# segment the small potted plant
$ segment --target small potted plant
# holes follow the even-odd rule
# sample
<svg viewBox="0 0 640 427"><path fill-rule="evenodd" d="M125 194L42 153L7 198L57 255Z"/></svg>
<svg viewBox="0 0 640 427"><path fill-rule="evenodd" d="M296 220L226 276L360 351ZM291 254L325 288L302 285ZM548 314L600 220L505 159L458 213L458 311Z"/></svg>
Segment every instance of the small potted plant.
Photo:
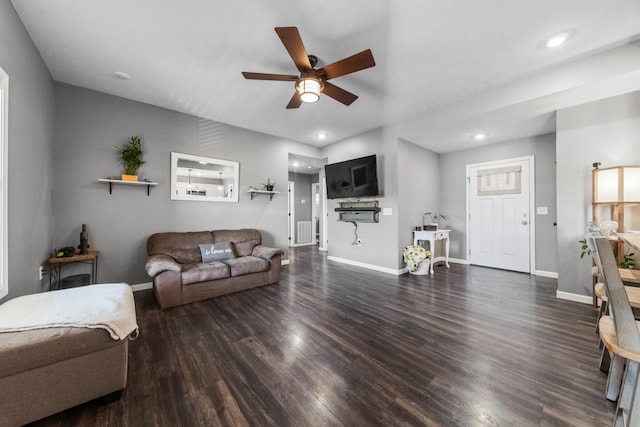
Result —
<svg viewBox="0 0 640 427"><path fill-rule="evenodd" d="M264 186L264 187L266 191L273 191L275 183L271 182L270 179L271 178L268 178L266 183L261 184Z"/></svg>
<svg viewBox="0 0 640 427"><path fill-rule="evenodd" d="M138 181L137 171L141 165L145 163L143 159L143 153L141 145L141 139L136 136L132 136L122 147L118 149L125 171L121 178L124 181Z"/></svg>

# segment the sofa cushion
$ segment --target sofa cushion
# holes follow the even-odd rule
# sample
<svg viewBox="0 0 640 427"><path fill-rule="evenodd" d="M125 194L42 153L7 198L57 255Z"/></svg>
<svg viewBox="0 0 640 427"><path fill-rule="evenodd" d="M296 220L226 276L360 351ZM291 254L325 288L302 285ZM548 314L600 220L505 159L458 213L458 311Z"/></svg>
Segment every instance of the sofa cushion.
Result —
<svg viewBox="0 0 640 427"><path fill-rule="evenodd" d="M199 244L203 263L209 263L209 262L222 260L234 258L236 257L233 250L232 243L228 242L222 242L224 243L208 244Z"/></svg>
<svg viewBox="0 0 640 427"><path fill-rule="evenodd" d="M167 251L167 255L175 259L177 263L183 264L188 263L196 263L201 261L201 255L200 251L198 247L190 249L176 249Z"/></svg>
<svg viewBox="0 0 640 427"><path fill-rule="evenodd" d="M261 258L268 260L272 258L277 255L282 255L285 253L281 249L277 248L273 248L261 245L257 245L253 250L252 255L253 256Z"/></svg>
<svg viewBox="0 0 640 427"><path fill-rule="evenodd" d="M262 240L260 232L255 229L242 229L238 230L216 230L212 232L213 236L213 243L232 242L235 248L237 257L241 257L251 255L254 247L257 245L261 244ZM208 243L206 242L198 242L201 243Z"/></svg>
<svg viewBox="0 0 640 427"><path fill-rule="evenodd" d="M151 255L145 264L145 270L149 276L154 277L158 274L164 271L174 271L178 272L182 271L182 265L177 263L173 258L166 255Z"/></svg>
<svg viewBox="0 0 640 427"><path fill-rule="evenodd" d="M270 265L268 261L264 259L252 256L245 256L237 258L222 261L230 267L232 277L261 272L268 270Z"/></svg>
<svg viewBox="0 0 640 427"><path fill-rule="evenodd" d="M215 261L210 263L192 263L183 265L182 278L182 284L185 285L202 282L230 277L230 267L222 262Z"/></svg>
<svg viewBox="0 0 640 427"><path fill-rule="evenodd" d="M156 233L150 236L147 241L147 251L148 255L167 255L175 259L175 261L181 264L190 263L198 263L202 260L200 251L199 244L214 243L212 233L207 230L202 232L174 232Z"/></svg>

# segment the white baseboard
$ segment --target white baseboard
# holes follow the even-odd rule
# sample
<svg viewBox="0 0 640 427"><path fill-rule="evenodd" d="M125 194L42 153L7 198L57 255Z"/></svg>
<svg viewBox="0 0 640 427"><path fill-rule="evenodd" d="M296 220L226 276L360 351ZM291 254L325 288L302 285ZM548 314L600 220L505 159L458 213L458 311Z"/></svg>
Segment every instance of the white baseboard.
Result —
<svg viewBox="0 0 640 427"><path fill-rule="evenodd" d="M145 282L147 283L143 283L130 285L132 289L133 292L136 292L144 290L152 289L153 287L153 283L151 282Z"/></svg>
<svg viewBox="0 0 640 427"><path fill-rule="evenodd" d="M327 260L346 264L356 266L373 270L389 274L395 275L399 275L403 274L408 270L404 269L398 270L360 262L346 259L339 258L331 256L327 256Z"/></svg>
<svg viewBox="0 0 640 427"><path fill-rule="evenodd" d="M562 299L577 302L592 305L593 299L591 296L576 294L560 291L556 291L556 296L558 299Z"/></svg>
<svg viewBox="0 0 640 427"><path fill-rule="evenodd" d="M346 259L339 258L332 256L327 257L328 260L369 269L389 274L396 275L400 275L404 274L408 272L408 268L402 268L398 270L382 267L375 265L360 262ZM449 258L449 263L465 264L469 263L465 260L457 259L453 258ZM442 257L438 257L433 260L433 264L440 262L444 262L446 258Z"/></svg>
<svg viewBox="0 0 640 427"><path fill-rule="evenodd" d="M556 272L551 272L539 270L537 270L533 273L537 276L552 278L558 279L558 273Z"/></svg>
<svg viewBox="0 0 640 427"><path fill-rule="evenodd" d="M465 265L469 265L469 261L464 259L451 258L450 256L449 261L450 263L461 264ZM444 260L444 257L438 257L437 259L436 257L436 262L440 260L440 259Z"/></svg>

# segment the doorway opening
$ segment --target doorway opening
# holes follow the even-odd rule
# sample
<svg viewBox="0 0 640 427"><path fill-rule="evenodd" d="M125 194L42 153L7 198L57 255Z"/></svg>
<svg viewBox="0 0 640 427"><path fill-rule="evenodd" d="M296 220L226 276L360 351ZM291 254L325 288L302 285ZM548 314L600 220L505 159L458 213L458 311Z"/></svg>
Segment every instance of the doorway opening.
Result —
<svg viewBox="0 0 640 427"><path fill-rule="evenodd" d="M326 191L324 181L324 166L328 159L320 159L289 153L288 172L289 182L288 189L289 243L289 247L308 246L317 245L320 250L326 251L328 240L326 234L327 227L326 222L327 218L326 205Z"/></svg>

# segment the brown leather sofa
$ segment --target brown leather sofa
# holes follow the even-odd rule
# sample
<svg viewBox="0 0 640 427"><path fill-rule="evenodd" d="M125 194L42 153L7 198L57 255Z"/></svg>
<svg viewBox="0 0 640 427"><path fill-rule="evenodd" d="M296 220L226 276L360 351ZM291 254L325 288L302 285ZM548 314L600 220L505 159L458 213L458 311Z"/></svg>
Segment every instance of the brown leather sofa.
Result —
<svg viewBox="0 0 640 427"><path fill-rule="evenodd" d="M261 233L255 229L242 229L238 230L222 230L191 232L168 232L152 234L147 241L147 251L149 258L145 266L147 272L153 279L153 288L155 297L162 308L172 307L260 286L278 282L280 277L282 250L263 246ZM233 252L232 258L207 262L203 262L203 250L200 245L225 244L226 242Z"/></svg>

